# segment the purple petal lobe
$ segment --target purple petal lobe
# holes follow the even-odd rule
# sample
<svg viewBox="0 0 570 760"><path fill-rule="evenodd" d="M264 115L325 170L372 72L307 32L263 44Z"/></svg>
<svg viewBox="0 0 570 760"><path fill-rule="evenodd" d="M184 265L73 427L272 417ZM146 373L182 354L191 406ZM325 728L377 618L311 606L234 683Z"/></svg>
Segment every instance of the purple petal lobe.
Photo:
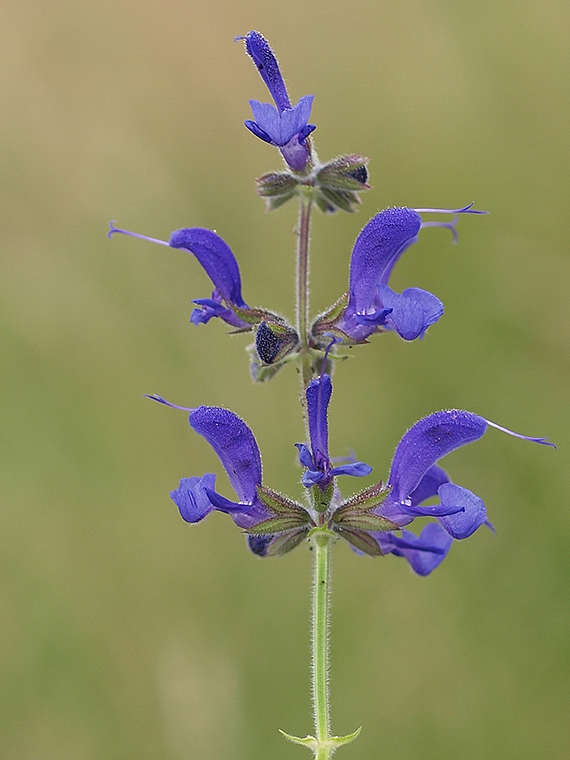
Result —
<svg viewBox="0 0 570 760"><path fill-rule="evenodd" d="M469 490L451 483L447 483L440 486L439 493L442 505L451 508L460 507L461 511L446 516L439 517L439 521L452 537L458 539L464 539L471 535L479 527L486 522L486 512L484 502Z"/></svg>
<svg viewBox="0 0 570 760"><path fill-rule="evenodd" d="M239 269L236 259L230 248L222 238L211 230L200 228L185 228L172 233L169 243L170 247L184 249L195 255L198 260L210 278L221 297L237 306L248 308L241 296L241 281Z"/></svg>
<svg viewBox="0 0 570 760"><path fill-rule="evenodd" d="M212 318L216 317L220 318L228 324L239 329L251 330L251 324L239 318L233 310L224 306L221 302L221 298L218 292L214 291L211 299L194 299L193 302L197 304L199 308L194 309L191 314L190 319L191 323L196 325L203 324L207 324Z"/></svg>
<svg viewBox="0 0 570 760"><path fill-rule="evenodd" d="M439 459L455 449L482 437L487 428L487 421L472 413L459 410L446 410L431 414L414 424L402 438L396 449L388 482L393 488L389 500L405 501L418 486L426 473Z"/></svg>
<svg viewBox="0 0 570 760"><path fill-rule="evenodd" d="M322 460L330 463L328 447L328 425L327 412L332 392L332 383L329 375L324 374L310 382L306 392L309 428L313 458L317 467Z"/></svg>
<svg viewBox="0 0 570 760"><path fill-rule="evenodd" d="M436 523L430 523L424 527L419 537L408 531L402 531L402 539L391 533L382 535L389 537L388 540L382 540L381 534L378 535L380 546L384 553L390 552L398 556L402 556L406 558L415 572L421 576L426 576L430 573L443 561L451 546L453 539Z"/></svg>
<svg viewBox="0 0 570 760"><path fill-rule="evenodd" d="M304 145L307 137L316 129L316 125L310 124L306 124L301 130L298 135L299 144Z"/></svg>
<svg viewBox="0 0 570 760"><path fill-rule="evenodd" d="M211 488L206 488L206 494L210 500L215 509L222 512L227 513L233 516L236 513L249 513L252 507L252 504L242 504L238 502L234 502L222 496Z"/></svg>
<svg viewBox="0 0 570 760"><path fill-rule="evenodd" d="M265 132L261 129L255 121L249 120L245 120L244 125L257 137L267 143L272 144L272 138Z"/></svg>
<svg viewBox="0 0 570 760"><path fill-rule="evenodd" d="M356 477L364 477L370 474L373 468L369 465L363 462L354 462L352 463L333 468L329 473L334 476L344 475L348 475Z"/></svg>
<svg viewBox="0 0 570 760"><path fill-rule="evenodd" d="M437 517L451 515L459 512L463 512L465 508L463 506L438 504L439 505L431 505L423 507L416 507L408 505L401 505L404 512L409 515L415 517Z"/></svg>
<svg viewBox="0 0 570 760"><path fill-rule="evenodd" d="M441 485L450 481L446 472L438 466L434 464L425 474L418 485L410 495L411 505L416 506L429 498L436 496Z"/></svg>
<svg viewBox="0 0 570 760"><path fill-rule="evenodd" d="M310 115L314 96L303 96L293 108L288 108L280 113L270 103L264 103L254 100L250 100L250 104L258 130L262 133L261 139L265 139L263 135L268 136L276 146L285 146L296 135L303 132Z"/></svg>
<svg viewBox="0 0 570 760"><path fill-rule="evenodd" d="M291 107L290 101L287 92L279 67L277 60L267 40L259 32L252 30L246 36L235 38L244 40L246 52L251 57L276 104L280 111Z"/></svg>
<svg viewBox="0 0 570 760"><path fill-rule="evenodd" d="M438 321L444 311L443 303L434 295L418 288L409 288L405 290L401 294L397 294L386 285L381 284L378 288L378 294L383 307L391 309L386 318L386 324L393 329L404 339L410 341L423 336L428 327Z"/></svg>
<svg viewBox="0 0 570 760"><path fill-rule="evenodd" d="M310 450L306 444L295 444L299 452L299 460L302 466L310 468L314 468L315 467L312 455Z"/></svg>
<svg viewBox="0 0 570 760"><path fill-rule="evenodd" d="M215 485L216 475L212 473L208 473L201 477L194 477L181 479L179 486L176 490L171 491L170 496L177 506L183 519L187 522L192 523L198 522L208 515L215 508L208 495L206 489L213 489Z"/></svg>
<svg viewBox="0 0 570 760"><path fill-rule="evenodd" d="M256 486L262 483L262 469L259 448L251 430L236 414L224 408L202 406L194 410L189 416L190 425L197 433L205 438L215 451L228 475L229 479L241 502L253 504L257 494Z"/></svg>

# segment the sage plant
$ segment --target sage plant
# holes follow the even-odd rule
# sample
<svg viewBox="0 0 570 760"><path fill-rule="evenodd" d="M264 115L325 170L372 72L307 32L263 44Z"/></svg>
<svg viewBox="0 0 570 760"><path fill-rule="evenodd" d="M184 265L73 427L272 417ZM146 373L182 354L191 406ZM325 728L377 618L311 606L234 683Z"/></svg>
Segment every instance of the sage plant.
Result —
<svg viewBox="0 0 570 760"><path fill-rule="evenodd" d="M491 527L482 498L454 482L438 462L453 450L479 440L490 427L528 441L552 446L546 439L520 435L471 412L456 409L437 411L413 424L397 445L387 480L356 490L349 479L369 476L373 467L353 458L338 461L330 457L328 439L328 410L332 396L332 370L344 346L367 345L375 335L393 332L408 342L421 338L442 316L445 307L437 296L413 285L397 294L389 285L390 275L400 256L415 243L422 229L437 226L449 228L455 242L459 216L487 213L474 209L472 204L454 209L391 207L375 215L357 235L350 259L347 293L333 294L331 306L311 320L309 298L310 223L314 209L329 214L355 211L361 192L369 189L368 158L349 153L322 164L315 153L310 116L314 95L306 95L292 105L276 58L266 39L255 30L239 38L257 68L275 104L250 100L253 119L244 122L253 135L278 149L286 166L257 178L257 191L271 211L294 199L299 205L296 260L296 320L291 322L267 308L252 307L244 300L238 262L228 243L212 230L194 227L176 230L166 242L110 226L109 237L119 232L193 254L213 283L212 295L196 299L190 322L198 326L218 317L232 328L231 332L252 334L254 342L248 348L252 380L265 383L289 363L299 367L301 412L305 426L305 441L296 442L303 492L302 501L275 491L264 483L260 451L253 432L235 412L217 406L180 407L156 395L150 399L188 412L190 428L205 439L217 454L235 492L233 500L216 491L216 473L184 477L170 495L185 522L198 523L214 509L228 514L245 535L249 549L260 557L280 556L299 546L311 545L314 561L312 613L312 688L315 734L305 738L284 734L291 741L308 746L318 760L328 760L336 748L355 739L360 729L345 737L331 734L328 657L331 548L338 539L345 539L357 555L404 557L417 575L427 576L445 559L454 542L470 537L481 526ZM427 521L415 532L409 529L414 521Z"/></svg>

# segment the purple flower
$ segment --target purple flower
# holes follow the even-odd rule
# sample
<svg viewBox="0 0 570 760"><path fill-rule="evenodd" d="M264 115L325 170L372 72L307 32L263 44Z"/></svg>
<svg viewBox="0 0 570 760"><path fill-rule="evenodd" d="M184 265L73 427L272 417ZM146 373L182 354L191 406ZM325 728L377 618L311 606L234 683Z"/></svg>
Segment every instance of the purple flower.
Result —
<svg viewBox="0 0 570 760"><path fill-rule="evenodd" d="M148 397L168 406L189 411L190 427L208 442L218 456L238 497L238 501L231 501L215 491L216 475L212 473L181 479L179 486L170 495L184 520L190 523L198 522L215 510L230 514L235 524L248 533L248 546L257 555L281 554L293 548L302 540L308 527L309 517L305 510L295 503L262 486L262 467L259 447L251 430L240 417L225 408L202 406L192 409L176 406L157 396Z"/></svg>
<svg viewBox="0 0 570 760"><path fill-rule="evenodd" d="M401 537L390 531L370 531L369 535L377 542L382 554L392 553L406 558L418 574L427 575L444 559L454 539L469 538L482 524L492 528L487 518L483 500L467 489L452 483L447 473L436 464L440 458L458 448L481 438L490 426L522 439L553 446L545 438L534 438L520 435L467 411L447 410L434 413L418 421L405 434L396 448L387 485L390 490L383 502L373 509L372 513L402 527L419 517L433 517L437 522L428 524L418 537L403 529ZM439 503L431 506L420 506L431 497L439 497Z"/></svg>
<svg viewBox="0 0 570 760"><path fill-rule="evenodd" d="M305 139L316 127L308 123L314 96L303 96L296 105L292 106L281 74L277 60L266 39L258 31L250 31L247 35L235 38L244 41L246 51L255 64L273 99L276 107L256 100L249 100L255 120L245 120L245 126L258 138L279 148L285 160L291 169L301 172L305 169L310 158L310 151Z"/></svg>
<svg viewBox="0 0 570 760"><path fill-rule="evenodd" d="M332 481L333 477L340 475L348 475L360 477L368 475L373 470L370 466L362 462L351 462L333 468L329 454L328 445L328 425L327 412L332 392L331 376L324 374L322 376L311 381L306 391L307 407L311 448L304 444L296 444L299 451L299 458L302 465L307 468L302 479L303 485L308 488L316 484L324 491Z"/></svg>
<svg viewBox="0 0 570 760"><path fill-rule="evenodd" d="M241 292L241 278L238 264L232 251L225 241L214 232L203 228L184 228L172 233L168 242L116 228L111 221L108 237L116 233L124 234L173 248L183 249L195 256L213 283L214 289L210 298L197 299L193 301L199 306L192 311L191 320L193 324L207 323L212 317L219 317L228 324L240 330L251 330L252 323L241 318L252 312L243 299Z"/></svg>
<svg viewBox="0 0 570 760"><path fill-rule="evenodd" d="M345 308L340 312L332 310L320 317L313 326L313 334L317 339L319 335L332 332L342 337L344 343L364 343L374 332L392 330L396 332L404 339L409 341L423 337L428 327L438 321L444 310L443 304L435 295L418 288L407 288L399 295L388 286L389 277L398 259L407 248L417 241L420 228L430 226L442 226L451 229L455 235L456 218L451 222L423 222L418 211L459 214L464 213L486 213L471 209L472 205L456 210L436 209L413 209L405 207L387 209L379 213L368 222L358 236L353 248L350 266L348 297Z"/></svg>

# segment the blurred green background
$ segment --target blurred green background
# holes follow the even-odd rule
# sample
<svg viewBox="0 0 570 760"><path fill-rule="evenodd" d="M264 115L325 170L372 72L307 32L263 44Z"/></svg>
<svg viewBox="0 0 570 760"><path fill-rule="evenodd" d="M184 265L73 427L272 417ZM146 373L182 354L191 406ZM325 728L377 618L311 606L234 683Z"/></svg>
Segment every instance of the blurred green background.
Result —
<svg viewBox="0 0 570 760"><path fill-rule="evenodd" d="M249 98L268 99L264 86L234 37L256 27L268 37L279 56L293 99L315 93L316 146L323 160L345 151L368 154L373 185L358 214L314 218L312 279L313 313L345 291L352 242L369 217L388 205L457 207L473 200L491 216L461 218L456 248L445 230L427 230L401 261L392 281L397 289L415 284L438 294L447 313L422 341L408 345L393 335L380 336L338 369L331 412L331 450L338 456L352 448L384 478L400 435L419 417L449 405L468 409L528 435L550 435L558 452L490 432L482 440L449 456L445 463L454 480L483 496L498 534L483 530L454 549L429 579L416 578L403 560L361 558L339 545L334 556L332 667L333 730L343 734L365 725L359 741L340 751L343 758L564 760L569 754L569 603L568 416L570 355L568 238L570 83L570 7L566 0L461 3L445 0L243 2L154 0L4 0L0 6L1 379L0 676L0 757L6 760L249 760L305 756L279 736L276 728L303 735L311 731L308 660L310 555L304 547L279 560L257 560L227 516L215 514L196 527L184 524L167 495L181 477L222 470L207 444L189 429L184 414L144 401L142 394L156 392L181 405L220 404L237 411L254 430L263 452L266 484L297 497L301 493L293 443L303 438L295 373L289 368L263 387L249 381L244 337L227 337L224 324L189 326L190 299L209 295L211 284L192 257L128 238L105 239L108 221L159 238L184 225L215 228L239 257L246 301L292 315L295 207L266 215L252 178L280 166L279 155L245 130Z"/></svg>

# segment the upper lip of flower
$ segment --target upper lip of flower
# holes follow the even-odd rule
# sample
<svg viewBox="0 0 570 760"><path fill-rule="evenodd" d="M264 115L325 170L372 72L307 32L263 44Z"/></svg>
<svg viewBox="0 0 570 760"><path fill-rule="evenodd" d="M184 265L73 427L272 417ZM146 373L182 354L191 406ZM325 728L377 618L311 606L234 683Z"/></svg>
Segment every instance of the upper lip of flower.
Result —
<svg viewBox="0 0 570 760"><path fill-rule="evenodd" d="M241 277L238 263L229 245L216 233L205 228L183 228L172 233L168 242L118 228L111 221L108 237L118 233L139 238L173 248L182 249L194 255L212 281L214 288L211 298L198 299L194 301L200 308L195 309L190 320L196 324L209 321L212 317L217 316L238 329L251 329L251 324L243 320L235 312L235 308L246 312L250 309L243 299L241 291ZM227 306L222 305L223 300Z"/></svg>
<svg viewBox="0 0 570 760"><path fill-rule="evenodd" d="M246 52L251 57L276 104L280 112L291 108L291 104L279 67L277 60L267 40L258 31L252 30L247 35L235 37L235 41L240 40L244 40Z"/></svg>

